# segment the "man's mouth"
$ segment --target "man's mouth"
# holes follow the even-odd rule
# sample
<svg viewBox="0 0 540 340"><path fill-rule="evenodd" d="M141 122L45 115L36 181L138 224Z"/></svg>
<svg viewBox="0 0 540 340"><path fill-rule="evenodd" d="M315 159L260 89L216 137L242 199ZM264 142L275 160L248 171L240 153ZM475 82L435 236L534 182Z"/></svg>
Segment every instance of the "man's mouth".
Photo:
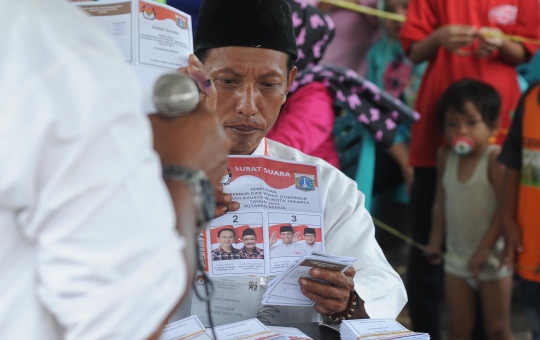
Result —
<svg viewBox="0 0 540 340"><path fill-rule="evenodd" d="M260 130L260 129L254 126L248 125L236 125L228 127L236 134L242 136L250 136L254 134L258 131Z"/></svg>

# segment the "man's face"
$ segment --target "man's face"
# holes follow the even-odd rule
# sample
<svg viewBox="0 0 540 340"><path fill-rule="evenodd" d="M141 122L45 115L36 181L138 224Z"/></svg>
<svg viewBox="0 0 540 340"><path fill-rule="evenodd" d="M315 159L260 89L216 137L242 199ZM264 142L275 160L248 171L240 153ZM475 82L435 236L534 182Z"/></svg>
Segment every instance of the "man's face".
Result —
<svg viewBox="0 0 540 340"><path fill-rule="evenodd" d="M315 240L316 236L313 234L305 234L304 237L305 240L308 245L312 246L315 242Z"/></svg>
<svg viewBox="0 0 540 340"><path fill-rule="evenodd" d="M256 245L256 236L252 235L247 235L243 237L242 240L246 249L251 251L255 249Z"/></svg>
<svg viewBox="0 0 540 340"><path fill-rule="evenodd" d="M281 232L280 235L282 242L287 245L292 243L292 239L293 233L289 231L285 231L287 232Z"/></svg>
<svg viewBox="0 0 540 340"><path fill-rule="evenodd" d="M255 150L262 139L272 127L277 119L281 106L285 102L287 93L296 75L296 67L287 72L288 54L274 50L244 47L222 47L208 50L204 63L205 68L214 83L217 90L217 113L220 118L225 130L232 142L231 154L250 154Z"/></svg>
<svg viewBox="0 0 540 340"><path fill-rule="evenodd" d="M225 250L229 250L231 247L234 241L234 237L235 237L233 232L229 230L223 230L218 237L218 241L220 244L221 248Z"/></svg>

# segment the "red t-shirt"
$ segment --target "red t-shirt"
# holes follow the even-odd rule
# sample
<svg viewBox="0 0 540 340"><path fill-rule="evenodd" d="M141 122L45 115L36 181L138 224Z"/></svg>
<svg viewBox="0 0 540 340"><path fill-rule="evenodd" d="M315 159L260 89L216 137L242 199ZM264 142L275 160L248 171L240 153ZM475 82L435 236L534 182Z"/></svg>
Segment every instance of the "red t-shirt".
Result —
<svg viewBox="0 0 540 340"><path fill-rule="evenodd" d="M299 150L306 154L323 159L339 169L339 160L332 133L334 124L335 116L333 109L334 99L332 94L324 84L319 82L314 82L300 88L297 92L290 96L282 108L280 115L275 125L268 133L266 137Z"/></svg>
<svg viewBox="0 0 540 340"><path fill-rule="evenodd" d="M483 81L495 87L502 97L501 128L496 141L501 144L507 134L511 119L511 114L517 105L521 94L518 85L515 67L502 61L497 53L485 58L479 58L474 55L460 56L441 47L434 58L430 61L417 96L415 109L421 114L421 118L412 128L410 154L410 165L417 167L436 167L436 151L444 142L435 113L436 105L443 92L453 83L464 78L471 78ZM540 24L539 3L535 0L411 0L407 14L407 20L402 29L401 40L404 49L407 53L413 43L423 40L439 27L451 24L471 25L477 27L497 27L507 34L516 35L537 39L539 35L538 28ZM524 44L529 54L533 55L539 46ZM475 42L471 49L475 49L479 42Z"/></svg>

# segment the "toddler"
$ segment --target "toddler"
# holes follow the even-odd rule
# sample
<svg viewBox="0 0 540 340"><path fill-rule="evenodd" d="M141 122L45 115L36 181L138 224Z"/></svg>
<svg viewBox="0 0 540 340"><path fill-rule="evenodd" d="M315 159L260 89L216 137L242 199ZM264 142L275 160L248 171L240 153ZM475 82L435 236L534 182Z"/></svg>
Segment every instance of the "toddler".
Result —
<svg viewBox="0 0 540 340"><path fill-rule="evenodd" d="M501 232L498 202L502 180L502 170L497 160L500 150L497 145L490 145L489 141L497 132L501 100L500 96L492 86L476 80L466 79L449 86L438 103L437 114L445 138L449 145L440 149L438 153L437 184L435 199L433 206L432 228L425 254L433 266L442 263L443 241L446 235L445 278L445 296L449 314L450 339L468 339L475 323L476 288L479 292L487 333L490 339L512 339L510 325L511 271L506 267L500 268L499 257L504 247Z"/></svg>

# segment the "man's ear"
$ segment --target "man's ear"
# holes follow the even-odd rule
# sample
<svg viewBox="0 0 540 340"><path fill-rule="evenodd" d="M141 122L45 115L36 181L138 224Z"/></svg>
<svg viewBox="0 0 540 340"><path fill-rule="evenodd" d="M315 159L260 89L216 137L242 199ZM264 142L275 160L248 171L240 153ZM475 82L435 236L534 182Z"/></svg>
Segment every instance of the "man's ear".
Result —
<svg viewBox="0 0 540 340"><path fill-rule="evenodd" d="M287 85L285 94L283 98L282 105L285 103L287 96L291 86L294 81L297 74L298 70L296 66L293 66L289 72L287 80Z"/></svg>

